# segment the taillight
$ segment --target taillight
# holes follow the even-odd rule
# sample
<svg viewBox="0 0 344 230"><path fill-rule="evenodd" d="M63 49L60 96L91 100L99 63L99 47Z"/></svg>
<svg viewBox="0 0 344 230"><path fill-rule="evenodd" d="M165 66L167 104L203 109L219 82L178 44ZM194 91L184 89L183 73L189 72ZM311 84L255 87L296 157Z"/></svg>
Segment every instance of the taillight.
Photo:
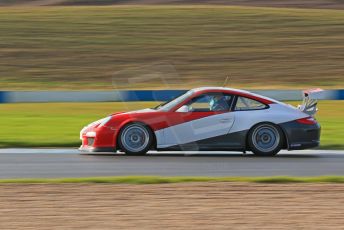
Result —
<svg viewBox="0 0 344 230"><path fill-rule="evenodd" d="M317 124L317 121L312 117L307 117L305 118L304 118L296 120L297 122L301 124L312 125Z"/></svg>

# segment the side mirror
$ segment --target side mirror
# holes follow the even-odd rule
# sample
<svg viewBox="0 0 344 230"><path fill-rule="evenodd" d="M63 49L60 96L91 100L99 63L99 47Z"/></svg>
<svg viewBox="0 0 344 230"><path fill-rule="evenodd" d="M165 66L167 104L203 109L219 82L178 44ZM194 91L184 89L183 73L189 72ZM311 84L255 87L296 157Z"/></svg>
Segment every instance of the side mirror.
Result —
<svg viewBox="0 0 344 230"><path fill-rule="evenodd" d="M189 112L189 106L185 105L181 106L177 111L176 109L176 112L180 112L184 113Z"/></svg>

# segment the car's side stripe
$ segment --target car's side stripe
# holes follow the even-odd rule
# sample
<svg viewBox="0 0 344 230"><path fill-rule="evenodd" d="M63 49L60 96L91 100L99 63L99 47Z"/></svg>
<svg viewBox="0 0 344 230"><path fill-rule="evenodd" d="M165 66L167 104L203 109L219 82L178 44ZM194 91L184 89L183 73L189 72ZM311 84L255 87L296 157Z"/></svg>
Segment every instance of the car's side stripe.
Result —
<svg viewBox="0 0 344 230"><path fill-rule="evenodd" d="M215 136L227 134L234 123L234 113L222 113L211 116L205 117L171 126L155 131L157 138L157 144L158 146L162 145L167 146L171 145L182 144L199 140L209 138ZM221 122L221 120L225 120L225 122Z"/></svg>
<svg viewBox="0 0 344 230"><path fill-rule="evenodd" d="M245 138L247 134L248 130L244 130L244 131L221 135L196 141L177 145L169 146L163 147L165 146L160 146L159 150L179 150L186 151L211 150L216 150L218 151L231 149L236 150L241 150L245 149Z"/></svg>
<svg viewBox="0 0 344 230"><path fill-rule="evenodd" d="M145 123L151 127L155 131L170 127L184 123L220 114L224 114L224 112L195 112L189 113L173 112L163 112L151 110L145 112L139 111L130 113L122 114L122 116L126 116L125 123L138 121ZM118 120L114 119L107 125L116 127L117 126L121 126L124 124L117 124Z"/></svg>
<svg viewBox="0 0 344 230"><path fill-rule="evenodd" d="M270 122L278 124L299 119L305 117L303 113L296 111L293 113L285 111L291 109L283 105L275 104L271 104L269 109L262 110L248 111L240 111L232 113L235 117L235 121L232 127L228 128L227 133L231 133L243 131L249 129L255 125L261 122ZM175 126L171 126L155 131L157 138L157 144L158 148L165 148L171 146L197 141L208 138L219 136L225 134L220 131L216 132L208 131L210 132L204 132L200 136L197 129L193 128L193 121L190 121L179 124ZM214 119L219 118L216 116L225 116L225 114L220 115L202 118L197 122L204 122L206 123L208 119ZM214 125L214 127L221 129L222 124L218 124L218 126Z"/></svg>
<svg viewBox="0 0 344 230"><path fill-rule="evenodd" d="M223 112L200 112L184 113L172 112L170 113L166 113L164 119L160 120L160 122L153 122L152 121L151 126L154 131L156 131L170 127L194 121L205 118L209 118L220 114L226 114Z"/></svg>

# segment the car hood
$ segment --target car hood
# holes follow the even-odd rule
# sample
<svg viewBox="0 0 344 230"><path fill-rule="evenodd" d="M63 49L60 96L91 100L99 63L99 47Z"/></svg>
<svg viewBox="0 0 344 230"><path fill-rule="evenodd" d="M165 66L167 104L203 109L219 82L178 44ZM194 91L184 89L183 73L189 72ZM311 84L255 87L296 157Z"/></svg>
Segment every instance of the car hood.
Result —
<svg viewBox="0 0 344 230"><path fill-rule="evenodd" d="M131 114L144 113L156 112L158 111L153 109L147 108L145 109L138 110L126 112L118 112L111 115L113 116L127 114L127 115Z"/></svg>

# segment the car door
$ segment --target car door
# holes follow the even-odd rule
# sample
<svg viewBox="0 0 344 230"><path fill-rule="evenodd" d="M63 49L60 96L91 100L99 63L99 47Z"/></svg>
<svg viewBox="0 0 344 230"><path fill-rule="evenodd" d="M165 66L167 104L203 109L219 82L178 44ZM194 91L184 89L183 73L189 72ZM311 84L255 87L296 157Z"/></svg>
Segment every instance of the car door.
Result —
<svg viewBox="0 0 344 230"><path fill-rule="evenodd" d="M231 112L231 104L234 98L232 95L219 93L206 93L208 94L203 94L191 99L191 100L180 106L180 108L173 112L167 117L170 119L171 124L176 122L178 120L177 124L164 129L163 134L164 138L163 145L166 147L186 145L190 148L196 150L203 146L215 144L213 142L214 138L228 134L234 123L235 117L233 112ZM222 97L222 105L218 106L214 101L214 97ZM207 140L211 141L208 144Z"/></svg>

